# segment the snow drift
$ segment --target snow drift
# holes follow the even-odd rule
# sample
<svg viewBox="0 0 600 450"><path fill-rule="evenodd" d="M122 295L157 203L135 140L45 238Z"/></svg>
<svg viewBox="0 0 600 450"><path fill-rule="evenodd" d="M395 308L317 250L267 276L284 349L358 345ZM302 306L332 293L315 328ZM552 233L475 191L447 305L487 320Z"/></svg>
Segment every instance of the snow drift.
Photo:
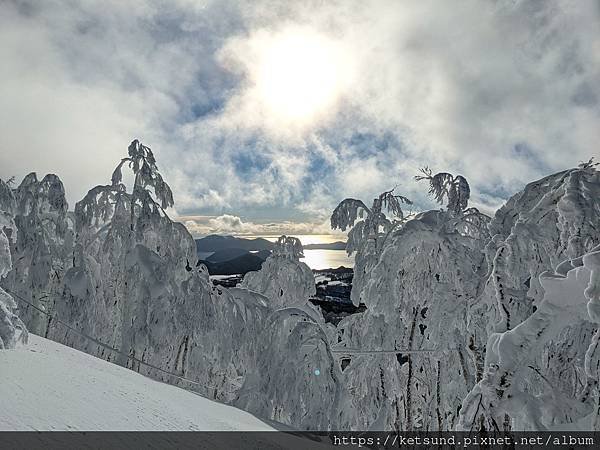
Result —
<svg viewBox="0 0 600 450"><path fill-rule="evenodd" d="M247 430L274 430L271 426L240 410L204 398L182 389L152 380L126 369L35 335L30 335L30 344L16 349L0 352L3 381L0 385L0 397L2 401L2 410L0 414L0 430L21 431L48 431L53 430L74 431L101 430L124 431L190 431L197 430L224 431Z"/></svg>

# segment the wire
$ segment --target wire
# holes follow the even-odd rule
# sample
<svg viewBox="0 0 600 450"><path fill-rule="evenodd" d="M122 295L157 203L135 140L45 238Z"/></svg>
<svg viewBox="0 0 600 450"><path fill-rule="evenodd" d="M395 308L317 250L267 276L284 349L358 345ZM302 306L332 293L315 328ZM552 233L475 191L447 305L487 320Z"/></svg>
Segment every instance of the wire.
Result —
<svg viewBox="0 0 600 450"><path fill-rule="evenodd" d="M58 318L56 314L57 313L51 314L35 305L14 292L8 288L4 288L5 291L22 302L28 305L42 314L50 317L52 321L61 324L66 328L102 347L127 358L128 359L167 375L171 376L179 380L185 381L194 385L199 386L207 390L212 389L219 389L218 387L214 386L205 385L180 375L175 374L159 367L146 362L125 353L109 345L102 342L97 339L82 332L70 324ZM238 391L223 391L226 393L234 393ZM194 393L199 395L197 392L189 391Z"/></svg>
<svg viewBox="0 0 600 450"><path fill-rule="evenodd" d="M421 350L417 349L413 350L404 349L384 350L367 350L349 349L347 350L338 349L330 351L333 353L338 354L355 354L359 355L368 354L396 354L400 353L403 354L426 353L438 353L447 351L451 351L451 349L447 350L431 350L425 349Z"/></svg>

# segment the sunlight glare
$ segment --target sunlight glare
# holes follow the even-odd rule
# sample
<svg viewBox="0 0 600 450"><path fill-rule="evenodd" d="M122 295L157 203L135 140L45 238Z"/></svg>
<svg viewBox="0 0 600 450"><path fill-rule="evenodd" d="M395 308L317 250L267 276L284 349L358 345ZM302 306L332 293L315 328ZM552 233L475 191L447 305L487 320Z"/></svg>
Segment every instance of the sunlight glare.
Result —
<svg viewBox="0 0 600 450"><path fill-rule="evenodd" d="M259 62L256 83L259 97L270 112L288 121L298 123L309 122L333 107L343 91L349 86L352 70L348 55L339 44L324 36L313 32L295 30L272 38L271 43L266 45Z"/></svg>

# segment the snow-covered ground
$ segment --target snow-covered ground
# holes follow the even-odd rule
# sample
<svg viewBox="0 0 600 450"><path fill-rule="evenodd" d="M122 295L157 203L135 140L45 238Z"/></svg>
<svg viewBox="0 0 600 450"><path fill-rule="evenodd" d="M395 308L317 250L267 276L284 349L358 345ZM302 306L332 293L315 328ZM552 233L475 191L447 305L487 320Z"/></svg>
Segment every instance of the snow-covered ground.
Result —
<svg viewBox="0 0 600 450"><path fill-rule="evenodd" d="M134 430L139 431L162 430L177 431L200 430L221 431L238 430L269 431L273 428L251 415L238 409L209 400L183 389L152 380L135 372L35 335L30 335L29 344L10 350L0 351L0 400L0 430L86 430Z"/></svg>

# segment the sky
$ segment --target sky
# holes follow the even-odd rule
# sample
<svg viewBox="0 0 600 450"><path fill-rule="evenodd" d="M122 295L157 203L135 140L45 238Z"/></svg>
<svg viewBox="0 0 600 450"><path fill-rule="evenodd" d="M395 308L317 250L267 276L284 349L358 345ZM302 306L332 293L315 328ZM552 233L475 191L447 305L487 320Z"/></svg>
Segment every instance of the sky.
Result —
<svg viewBox="0 0 600 450"><path fill-rule="evenodd" d="M427 187L412 180L422 166L466 176L472 187L472 205L490 213L530 181L600 155L600 3L596 0L529 1L507 0L407 1L365 0L318 1L134 0L63 0L27 1L0 1L0 177L20 179L29 172L56 173L63 180L71 208L92 186L109 183L112 171L134 138L153 148L162 175L172 188L176 202L169 215L185 223L192 234L328 234L328 217L342 198L355 197L367 202L391 187L414 201L416 210L436 207L427 196Z"/></svg>

